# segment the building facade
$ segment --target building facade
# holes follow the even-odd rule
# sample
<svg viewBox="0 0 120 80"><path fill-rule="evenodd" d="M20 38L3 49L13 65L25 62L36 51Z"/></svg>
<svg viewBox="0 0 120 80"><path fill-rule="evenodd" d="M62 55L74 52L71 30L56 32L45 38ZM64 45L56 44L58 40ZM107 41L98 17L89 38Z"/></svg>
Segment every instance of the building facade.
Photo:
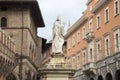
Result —
<svg viewBox="0 0 120 80"><path fill-rule="evenodd" d="M83 12L83 16L74 24L69 28L65 37L67 43L66 47L67 46L66 50L67 60L68 63L72 64L72 67L76 69L77 71L75 75L74 76L74 80L120 80L120 38L120 1L118 0L87 0L87 9Z"/></svg>
<svg viewBox="0 0 120 80"><path fill-rule="evenodd" d="M8 73L10 74L1 74L0 76L0 80L38 80L37 73L38 75L38 68L39 68L41 64L40 57L41 59L42 47L42 43L43 39L37 36L37 28L44 27L44 24L40 10L37 0L0 0L0 21L1 31L3 31L8 37L12 38L15 46L14 48L14 52L17 58L12 62L16 62L17 61L16 65L12 69L10 72L8 69ZM2 73L1 70L0 73ZM4 68L6 69L5 66ZM0 66L1 68L1 64Z"/></svg>
<svg viewBox="0 0 120 80"><path fill-rule="evenodd" d="M15 43L14 45L13 39L6 35L3 30L0 30L0 80L4 80L4 77L10 74L16 66L18 61L17 60L16 53L14 52L15 48Z"/></svg>

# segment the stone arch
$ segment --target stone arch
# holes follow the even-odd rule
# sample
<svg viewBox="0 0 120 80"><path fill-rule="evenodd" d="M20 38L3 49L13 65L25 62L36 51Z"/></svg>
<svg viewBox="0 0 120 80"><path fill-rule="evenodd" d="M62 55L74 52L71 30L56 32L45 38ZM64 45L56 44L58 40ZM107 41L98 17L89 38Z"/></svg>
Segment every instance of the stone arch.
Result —
<svg viewBox="0 0 120 80"><path fill-rule="evenodd" d="M115 80L120 80L120 69L116 71L115 74Z"/></svg>
<svg viewBox="0 0 120 80"><path fill-rule="evenodd" d="M106 80L113 80L112 74L111 73L107 73L105 79Z"/></svg>
<svg viewBox="0 0 120 80"><path fill-rule="evenodd" d="M6 80L17 80L17 77L12 73L10 73L6 78Z"/></svg>
<svg viewBox="0 0 120 80"><path fill-rule="evenodd" d="M99 75L97 80L103 80L103 77L100 75Z"/></svg>

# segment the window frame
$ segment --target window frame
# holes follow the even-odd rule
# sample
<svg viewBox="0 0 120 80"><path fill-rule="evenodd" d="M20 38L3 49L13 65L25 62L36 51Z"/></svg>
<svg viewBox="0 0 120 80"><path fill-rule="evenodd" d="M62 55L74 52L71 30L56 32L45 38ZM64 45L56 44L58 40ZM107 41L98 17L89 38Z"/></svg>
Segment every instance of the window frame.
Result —
<svg viewBox="0 0 120 80"><path fill-rule="evenodd" d="M72 38L72 46L75 46L75 35L73 35Z"/></svg>
<svg viewBox="0 0 120 80"><path fill-rule="evenodd" d="M68 50L69 50L71 46L71 40L69 38L68 41L67 46Z"/></svg>
<svg viewBox="0 0 120 80"><path fill-rule="evenodd" d="M114 0L114 16L117 16L119 13L119 0ZM116 11L116 1L118 3L117 6L117 14Z"/></svg>
<svg viewBox="0 0 120 80"><path fill-rule="evenodd" d="M81 52L77 53L77 67L79 70L80 66L80 53ZM79 56L79 60L78 58Z"/></svg>
<svg viewBox="0 0 120 80"><path fill-rule="evenodd" d="M120 51L120 40L119 42L120 38L120 29L118 29L114 31L114 46L115 50L114 48L115 52L115 53ZM118 43L118 44L116 42L116 34L118 34L118 41L117 39ZM118 45L118 49L116 46L116 43Z"/></svg>
<svg viewBox="0 0 120 80"><path fill-rule="evenodd" d="M107 35L106 37L105 35L105 56L107 56L105 57L110 56L110 41L109 36L111 35ZM107 43L106 44L106 42L107 42Z"/></svg>
<svg viewBox="0 0 120 80"><path fill-rule="evenodd" d="M86 35L86 28L84 26L82 29L82 39L84 39Z"/></svg>
<svg viewBox="0 0 120 80"><path fill-rule="evenodd" d="M81 42L80 41L80 31L78 31L77 34L77 43Z"/></svg>
<svg viewBox="0 0 120 80"><path fill-rule="evenodd" d="M75 56L72 56L72 68L75 68L75 63L76 59L75 61Z"/></svg>
<svg viewBox="0 0 120 80"><path fill-rule="evenodd" d="M88 62L94 62L94 55L96 55L94 54L94 42L93 41L88 44ZM92 50L92 53L91 53L91 50ZM91 56L91 54L93 55ZM92 58L91 58L92 57Z"/></svg>
<svg viewBox="0 0 120 80"><path fill-rule="evenodd" d="M101 41L100 40L96 42L97 50L97 60L101 60L102 58L101 52L102 54L101 49ZM98 47L99 44L99 49Z"/></svg>
<svg viewBox="0 0 120 80"><path fill-rule="evenodd" d="M69 64L71 64L71 59L69 57L67 60L68 65Z"/></svg>
<svg viewBox="0 0 120 80"><path fill-rule="evenodd" d="M101 25L101 21L100 14L98 14L96 18L96 24L97 22L96 26L98 30L99 29ZM99 18L99 19L98 20L98 18Z"/></svg>
<svg viewBox="0 0 120 80"><path fill-rule="evenodd" d="M106 9L105 7L104 14L104 19L105 23L109 22L109 7L107 7ZM106 13L106 11L107 11L107 12Z"/></svg>
<svg viewBox="0 0 120 80"><path fill-rule="evenodd" d="M89 29L88 27L89 30L87 31L92 32L93 30L93 23L92 19L90 19L89 24Z"/></svg>
<svg viewBox="0 0 120 80"><path fill-rule="evenodd" d="M86 63L86 50L83 50L82 53L82 65L85 65ZM84 54L85 54L85 55L84 56Z"/></svg>

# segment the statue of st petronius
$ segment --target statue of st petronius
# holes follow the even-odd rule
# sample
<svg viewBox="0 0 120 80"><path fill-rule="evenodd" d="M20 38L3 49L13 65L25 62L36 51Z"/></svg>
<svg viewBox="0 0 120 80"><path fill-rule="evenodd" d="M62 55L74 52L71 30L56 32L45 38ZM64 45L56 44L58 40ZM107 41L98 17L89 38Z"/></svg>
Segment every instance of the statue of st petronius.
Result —
<svg viewBox="0 0 120 80"><path fill-rule="evenodd" d="M59 53L63 53L62 49L64 42L64 27L61 23L61 21L58 16L53 26L53 33L52 46L52 53L56 54Z"/></svg>

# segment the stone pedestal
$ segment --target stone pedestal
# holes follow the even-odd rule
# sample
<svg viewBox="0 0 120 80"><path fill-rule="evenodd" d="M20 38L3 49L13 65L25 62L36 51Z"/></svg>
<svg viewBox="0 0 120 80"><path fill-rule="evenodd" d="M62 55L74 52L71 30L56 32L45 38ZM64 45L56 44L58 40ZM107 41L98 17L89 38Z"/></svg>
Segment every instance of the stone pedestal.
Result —
<svg viewBox="0 0 120 80"><path fill-rule="evenodd" d="M49 63L47 64L42 68L41 68L40 72L41 76L40 75L41 79L39 80L72 80L72 78L74 74L75 70L73 69L72 68L70 64L65 63L65 56L62 54L53 54L51 59Z"/></svg>

